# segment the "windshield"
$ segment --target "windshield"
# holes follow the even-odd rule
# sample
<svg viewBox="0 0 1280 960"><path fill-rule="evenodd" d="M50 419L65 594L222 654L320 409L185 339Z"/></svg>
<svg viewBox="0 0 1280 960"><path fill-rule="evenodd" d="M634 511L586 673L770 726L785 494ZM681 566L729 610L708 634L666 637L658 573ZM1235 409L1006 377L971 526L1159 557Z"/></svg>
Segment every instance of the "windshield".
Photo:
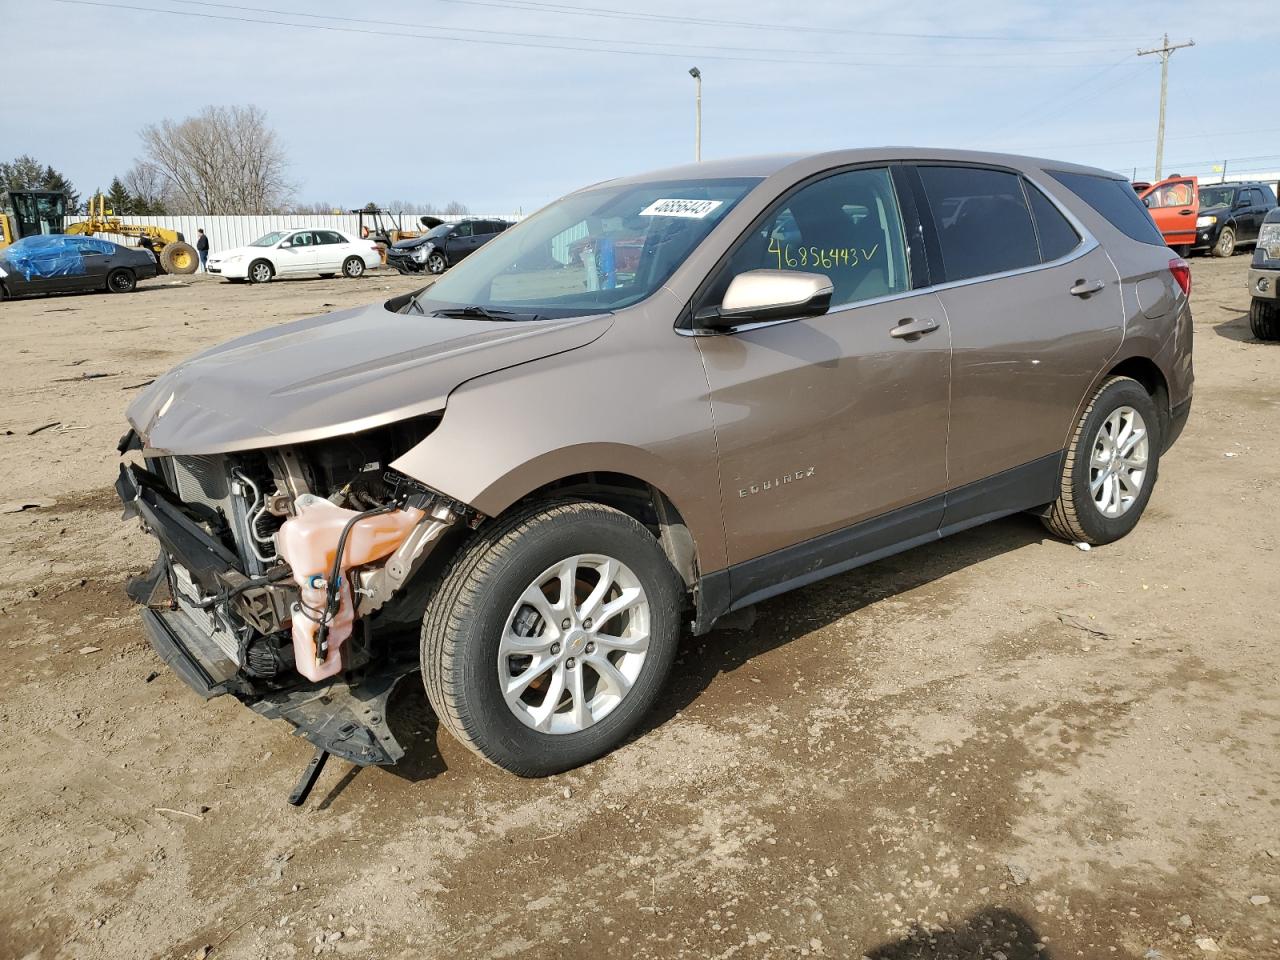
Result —
<svg viewBox="0 0 1280 960"><path fill-rule="evenodd" d="M1199 202L1201 207L1222 206L1230 206L1234 200L1235 192L1233 188L1218 187L1214 188L1202 188L1199 192Z"/></svg>
<svg viewBox="0 0 1280 960"><path fill-rule="evenodd" d="M286 235L287 231L274 231L254 241L250 246L259 247L267 247L274 246Z"/></svg>
<svg viewBox="0 0 1280 960"><path fill-rule="evenodd" d="M448 234L453 225L448 223L444 223L437 226L424 233L423 238L430 239L438 239Z"/></svg>
<svg viewBox="0 0 1280 960"><path fill-rule="evenodd" d="M760 181L756 178L666 181L598 187L562 198L526 221L499 234L422 293L417 305L426 313L474 306L492 312L547 317L581 316L625 307L643 300L659 288L722 218Z"/></svg>

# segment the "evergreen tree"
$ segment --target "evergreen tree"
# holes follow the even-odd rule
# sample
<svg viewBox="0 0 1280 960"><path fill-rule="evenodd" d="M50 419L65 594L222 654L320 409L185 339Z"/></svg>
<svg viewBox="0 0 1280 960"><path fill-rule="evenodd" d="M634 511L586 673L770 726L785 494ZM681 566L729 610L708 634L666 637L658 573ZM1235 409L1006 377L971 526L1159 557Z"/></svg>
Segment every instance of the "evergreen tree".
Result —
<svg viewBox="0 0 1280 960"><path fill-rule="evenodd" d="M138 212L136 200L130 194L119 177L114 177L106 196L106 203L107 209L112 211L120 217Z"/></svg>

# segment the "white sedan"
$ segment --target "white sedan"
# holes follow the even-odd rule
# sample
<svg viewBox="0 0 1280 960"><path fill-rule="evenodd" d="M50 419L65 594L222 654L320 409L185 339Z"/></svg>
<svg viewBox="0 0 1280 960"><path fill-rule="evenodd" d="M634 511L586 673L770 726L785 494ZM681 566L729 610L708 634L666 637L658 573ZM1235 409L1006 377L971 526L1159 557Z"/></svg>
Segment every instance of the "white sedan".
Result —
<svg viewBox="0 0 1280 960"><path fill-rule="evenodd" d="M247 246L214 253L209 257L207 266L210 273L235 281L246 280L255 283L265 283L276 277L307 275L333 276L340 272L346 277L355 278L382 263L380 251L372 241L358 239L338 230L306 228L271 232Z"/></svg>

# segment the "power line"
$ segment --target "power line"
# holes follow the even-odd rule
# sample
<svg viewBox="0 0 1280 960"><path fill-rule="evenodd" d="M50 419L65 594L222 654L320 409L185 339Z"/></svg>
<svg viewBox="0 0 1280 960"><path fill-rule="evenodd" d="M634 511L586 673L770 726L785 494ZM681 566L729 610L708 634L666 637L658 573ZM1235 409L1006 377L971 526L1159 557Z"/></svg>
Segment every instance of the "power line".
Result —
<svg viewBox="0 0 1280 960"><path fill-rule="evenodd" d="M589 47L458 36L446 33L415 33L316 23L304 23L266 18L257 18L150 7L100 0L52 0L59 3L122 10L128 10L179 17L278 26L343 33L411 39L441 40L483 45L566 51L580 53L604 53L633 56L685 59L690 54L649 50L628 49L617 47ZM934 65L930 62L913 62L898 60L887 62L743 56L699 52L699 58L720 61L760 64L798 64L802 65L921 69ZM1026 69L1024 65L977 63L967 66L977 69ZM584 38L576 42L625 43L631 41L595 41ZM1046 65L1070 69L1070 65Z"/></svg>
<svg viewBox="0 0 1280 960"><path fill-rule="evenodd" d="M439 0L439 2L520 10L531 12L536 11L564 15L752 29L786 32L826 34L842 34L871 37L976 42L1061 43L1062 39L1041 34L1019 35L988 35L869 30L861 28L840 28L825 26L803 26L792 23L766 22L646 13L548 2L544 0ZM1136 39L1131 36L1103 36L1095 38L1098 42L1111 42Z"/></svg>
<svg viewBox="0 0 1280 960"><path fill-rule="evenodd" d="M219 9L346 23L434 30L494 36L517 36L531 39L565 41L577 43L618 43L617 39L585 37L576 35L538 33L444 25L320 14L231 3L223 3L212 0L161 0L168 3ZM703 51L708 50L740 53L795 54L806 56L827 56L829 51L787 48L713 45L640 40L628 37L625 44ZM1042 55L1064 56L1069 55L1076 56L1107 52L1099 50L1060 50L1047 51ZM986 65L1005 67L1023 67L1024 64L1003 63ZM943 52L946 56L972 56L967 53ZM1012 54L1016 56L1030 56L1026 54ZM941 54L931 53L931 57Z"/></svg>

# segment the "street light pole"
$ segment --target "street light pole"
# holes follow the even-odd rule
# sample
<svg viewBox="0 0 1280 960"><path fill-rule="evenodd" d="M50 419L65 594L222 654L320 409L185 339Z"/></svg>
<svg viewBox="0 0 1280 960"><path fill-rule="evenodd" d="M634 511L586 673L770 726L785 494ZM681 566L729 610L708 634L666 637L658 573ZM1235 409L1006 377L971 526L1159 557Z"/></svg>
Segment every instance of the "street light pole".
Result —
<svg viewBox="0 0 1280 960"><path fill-rule="evenodd" d="M1163 37L1162 47L1138 51L1138 56L1159 55L1161 63L1161 86L1154 177L1154 181L1159 181L1162 176L1163 151L1165 134L1165 119L1167 95L1168 65L1170 57L1175 50L1196 45L1193 39L1181 44L1170 44L1167 32Z"/></svg>
<svg viewBox="0 0 1280 960"><path fill-rule="evenodd" d="M702 121L701 73L699 68L695 66L689 70L689 74L695 79L696 86L695 139L695 161L700 163L701 159Z"/></svg>

